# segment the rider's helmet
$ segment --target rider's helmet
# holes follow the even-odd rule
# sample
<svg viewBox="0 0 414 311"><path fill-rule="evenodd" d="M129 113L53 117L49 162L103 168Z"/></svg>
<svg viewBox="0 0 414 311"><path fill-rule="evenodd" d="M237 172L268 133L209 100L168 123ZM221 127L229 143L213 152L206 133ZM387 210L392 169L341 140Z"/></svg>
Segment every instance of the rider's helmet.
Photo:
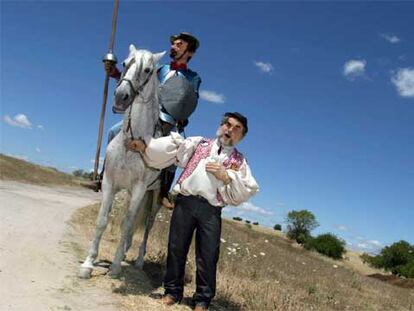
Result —
<svg viewBox="0 0 414 311"><path fill-rule="evenodd" d="M199 40L194 36L189 33L185 32L181 32L180 34L173 35L170 37L170 41L172 44L175 40L180 39L188 43L188 51L191 52L196 52L200 45Z"/></svg>

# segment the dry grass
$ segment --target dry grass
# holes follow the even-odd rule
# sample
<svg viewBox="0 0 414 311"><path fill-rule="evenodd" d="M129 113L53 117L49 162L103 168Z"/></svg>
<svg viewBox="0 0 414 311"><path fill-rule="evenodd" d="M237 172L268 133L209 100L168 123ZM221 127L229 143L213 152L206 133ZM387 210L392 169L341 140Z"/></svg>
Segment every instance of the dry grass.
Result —
<svg viewBox="0 0 414 311"><path fill-rule="evenodd" d="M12 180L36 184L43 185L60 185L79 186L82 181L69 174L63 173L54 168L43 167L29 162L4 155L5 154L0 154L0 180Z"/></svg>
<svg viewBox="0 0 414 311"><path fill-rule="evenodd" d="M414 291L388 284L382 281L364 276L349 267L346 261L334 261L297 247L278 233L253 227L249 228L243 224L224 219L223 226L221 252L218 270L218 282L217 295L213 302L211 310L367 310L414 310ZM155 300L148 299L148 295L154 292L161 292L162 278L165 266L170 212L163 209L157 217L148 245L148 251L143 272L137 271L129 266L125 267L121 279L113 280L103 275L107 269L102 269L97 272L98 276L92 279L95 284L118 294L124 305L132 310L155 310L160 307ZM125 201L124 195L118 195L111 217L111 222L101 244L100 258L109 262L113 256L119 234L118 226ZM95 221L99 206L95 205L80 210L73 218L74 227L85 237L80 243L85 250L93 234ZM194 276L194 250L192 246L188 260L188 267L191 282L185 287L185 296L190 298L195 287ZM130 260L135 257L140 237L135 237L134 244L126 259ZM174 307L168 310L189 310L188 305ZM86 251L78 255L81 260Z"/></svg>

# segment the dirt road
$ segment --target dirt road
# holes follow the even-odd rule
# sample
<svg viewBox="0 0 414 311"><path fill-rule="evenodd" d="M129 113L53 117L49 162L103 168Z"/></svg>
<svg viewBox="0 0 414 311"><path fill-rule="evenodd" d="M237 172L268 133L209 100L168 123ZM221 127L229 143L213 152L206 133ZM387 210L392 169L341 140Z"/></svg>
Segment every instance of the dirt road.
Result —
<svg viewBox="0 0 414 311"><path fill-rule="evenodd" d="M0 180L0 310L40 310L97 310L102 311L123 310L112 295L92 286L88 282L77 278L78 264L77 260L70 250L72 241L76 238L76 234L67 223L74 211L78 208L99 201L100 195L85 189L69 187L45 187L14 182Z"/></svg>

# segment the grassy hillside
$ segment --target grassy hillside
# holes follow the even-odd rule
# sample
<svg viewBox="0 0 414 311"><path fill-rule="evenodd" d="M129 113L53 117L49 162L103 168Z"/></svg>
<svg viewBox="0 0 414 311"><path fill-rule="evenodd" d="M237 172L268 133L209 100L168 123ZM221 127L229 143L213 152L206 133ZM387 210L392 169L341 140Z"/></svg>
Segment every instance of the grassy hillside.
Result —
<svg viewBox="0 0 414 311"><path fill-rule="evenodd" d="M223 226L220 261L219 260L217 294L211 310L361 310L414 310L414 291L389 284L383 281L365 276L352 269L346 260L336 261L305 250L292 243L279 233L253 226L249 228L245 224L225 219ZM158 216L149 240L148 251L144 268L144 274L129 267L124 267L123 277L119 280L113 280L103 275L102 270L90 281L117 294L127 308L134 310L149 310L148 300L143 300L153 291L162 292L162 278L165 266L169 220L171 215L170 211L162 210ZM99 258L108 261L112 260L119 234L119 225L125 200L122 195L118 195L111 216L111 222L104 235ZM78 253L80 261L85 257L86 249L93 235L95 221L100 206L96 205L82 209L74 216L73 221L77 231L83 233L84 239L79 242ZM189 281L185 290L185 296L190 298L195 286L194 273L194 250L193 245L188 259ZM140 238L138 234L127 258L132 259L136 255ZM185 303L170 310L191 310Z"/></svg>
<svg viewBox="0 0 414 311"><path fill-rule="evenodd" d="M70 185L72 186L80 184L80 180L76 178L72 175L60 172L54 168L45 167L22 160L1 154L0 155L0 180L12 180L43 185Z"/></svg>

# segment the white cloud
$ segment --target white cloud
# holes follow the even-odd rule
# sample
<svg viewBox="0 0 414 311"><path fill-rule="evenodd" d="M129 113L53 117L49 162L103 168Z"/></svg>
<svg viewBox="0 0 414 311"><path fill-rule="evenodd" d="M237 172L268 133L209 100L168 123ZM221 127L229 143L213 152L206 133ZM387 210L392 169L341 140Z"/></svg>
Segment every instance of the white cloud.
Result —
<svg viewBox="0 0 414 311"><path fill-rule="evenodd" d="M384 246L380 241L376 240L369 240L363 237L357 236L358 237L351 238L349 238L355 242L355 243L352 242L348 240L346 241L349 247L354 250L360 252L376 253L377 252L381 250Z"/></svg>
<svg viewBox="0 0 414 311"><path fill-rule="evenodd" d="M381 35L380 33L380 36L390 43L395 44L395 43L399 43L401 41L400 38L399 38L395 35L390 34L386 34L382 33Z"/></svg>
<svg viewBox="0 0 414 311"><path fill-rule="evenodd" d="M260 61L255 61L254 64L257 68L258 67L261 72L267 73L271 73L274 69L274 68L271 63L267 63Z"/></svg>
<svg viewBox="0 0 414 311"><path fill-rule="evenodd" d="M367 242L368 244L380 247L384 246L383 245L383 244L377 240L368 240Z"/></svg>
<svg viewBox="0 0 414 311"><path fill-rule="evenodd" d="M37 128L41 130L44 130L44 126L42 125L37 125Z"/></svg>
<svg viewBox="0 0 414 311"><path fill-rule="evenodd" d="M201 90L200 93L200 98L206 101L219 104L223 104L225 101L225 99L224 95L217 93L213 91L203 90Z"/></svg>
<svg viewBox="0 0 414 311"><path fill-rule="evenodd" d="M347 226L343 225L338 225L337 228L338 230L343 231L348 231L349 230Z"/></svg>
<svg viewBox="0 0 414 311"><path fill-rule="evenodd" d="M99 157L99 163L98 170L98 174L102 171L103 167L104 159L104 157ZM93 164L93 167L88 171L93 172L94 170L95 164L95 160L94 158L89 161Z"/></svg>
<svg viewBox="0 0 414 311"><path fill-rule="evenodd" d="M99 157L99 163L102 163L104 161L104 157ZM95 158L94 158L89 161L93 164L95 163Z"/></svg>
<svg viewBox="0 0 414 311"><path fill-rule="evenodd" d="M391 77L391 82L395 85L400 96L405 97L414 97L414 68L400 68L397 73Z"/></svg>
<svg viewBox="0 0 414 311"><path fill-rule="evenodd" d="M29 157L24 155L6 154L8 153L5 154L8 156L22 160L28 161L29 159Z"/></svg>
<svg viewBox="0 0 414 311"><path fill-rule="evenodd" d="M36 147L36 152L40 153L41 151L39 147Z"/></svg>
<svg viewBox="0 0 414 311"><path fill-rule="evenodd" d="M263 215L273 215L273 213L268 211L253 204L249 202L245 202L238 206L231 206L231 208L237 209L241 211L242 212L251 212Z"/></svg>
<svg viewBox="0 0 414 311"><path fill-rule="evenodd" d="M18 114L11 118L10 116L6 115L4 117L4 121L8 124L12 126L23 128L31 129L32 127L32 125L26 115L22 114Z"/></svg>
<svg viewBox="0 0 414 311"><path fill-rule="evenodd" d="M343 75L348 78L352 80L357 77L359 76L363 76L365 72L366 62L365 60L349 60L344 64L343 69Z"/></svg>

